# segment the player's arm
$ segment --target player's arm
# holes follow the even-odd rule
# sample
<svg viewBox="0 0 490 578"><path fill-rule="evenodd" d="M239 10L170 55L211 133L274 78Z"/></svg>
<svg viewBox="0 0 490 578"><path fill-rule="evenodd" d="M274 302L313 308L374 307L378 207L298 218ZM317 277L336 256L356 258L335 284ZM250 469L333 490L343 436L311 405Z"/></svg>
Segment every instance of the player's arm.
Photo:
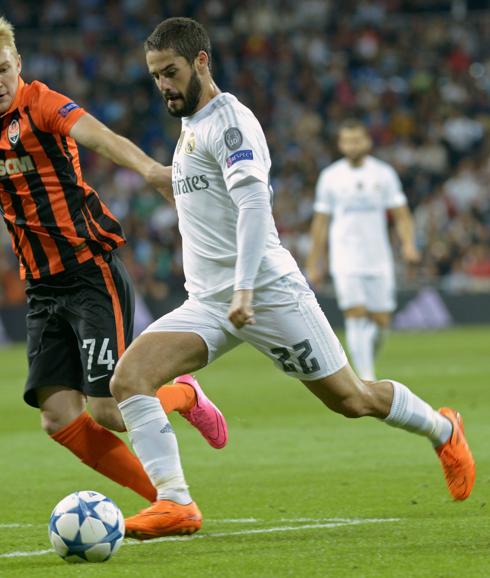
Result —
<svg viewBox="0 0 490 578"><path fill-rule="evenodd" d="M163 196L173 204L172 187L172 167L165 167L147 155L138 147L128 139L117 134L88 113L80 117L70 129L70 136L80 144L121 166L134 170L143 176L147 182L161 192Z"/></svg>
<svg viewBox="0 0 490 578"><path fill-rule="evenodd" d="M239 329L246 325L255 324L254 312L252 305L254 282L264 254L269 227L272 218L271 199L270 190L266 184L258 180L251 178L230 190L230 196L238 209L237 232L237 257L235 269L234 294L228 313L228 317L235 327Z"/></svg>
<svg viewBox="0 0 490 578"><path fill-rule="evenodd" d="M405 260L410 263L418 263L420 260L420 255L416 247L413 220L407 204L391 209L391 211L395 221L395 227L399 238L401 242L402 255Z"/></svg>
<svg viewBox="0 0 490 578"><path fill-rule="evenodd" d="M310 248L306 262L306 274L312 285L319 285L326 275L327 267L328 232L330 223L330 215L322 212L315 212L310 229Z"/></svg>

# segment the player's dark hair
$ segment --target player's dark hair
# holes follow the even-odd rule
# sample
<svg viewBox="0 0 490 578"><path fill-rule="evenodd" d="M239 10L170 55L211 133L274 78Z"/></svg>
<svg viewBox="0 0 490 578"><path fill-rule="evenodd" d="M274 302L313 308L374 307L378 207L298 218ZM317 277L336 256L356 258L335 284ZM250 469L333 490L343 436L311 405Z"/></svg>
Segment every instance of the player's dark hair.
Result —
<svg viewBox="0 0 490 578"><path fill-rule="evenodd" d="M202 25L193 19L181 17L174 17L161 21L147 39L144 44L145 51L160 51L166 49L172 49L179 55L184 57L191 65L201 50L207 53L209 61L209 67L211 70L211 43L208 34Z"/></svg>
<svg viewBox="0 0 490 578"><path fill-rule="evenodd" d="M348 118L344 120L340 124L339 128L339 132L345 129L350 130L360 129L368 133L368 130L366 126L363 122L358 119L354 118Z"/></svg>

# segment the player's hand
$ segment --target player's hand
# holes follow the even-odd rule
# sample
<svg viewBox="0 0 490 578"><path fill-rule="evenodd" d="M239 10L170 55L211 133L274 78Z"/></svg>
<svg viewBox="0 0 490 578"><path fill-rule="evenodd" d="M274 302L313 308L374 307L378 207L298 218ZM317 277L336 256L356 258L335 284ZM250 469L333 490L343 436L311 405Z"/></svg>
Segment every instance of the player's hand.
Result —
<svg viewBox="0 0 490 578"><path fill-rule="evenodd" d="M237 329L241 329L244 325L253 325L256 323L252 304L253 290L236 290L233 295L231 304L228 311L228 318Z"/></svg>
<svg viewBox="0 0 490 578"><path fill-rule="evenodd" d="M402 254L405 261L410 264L418 264L421 260L421 256L419 252L414 245L403 245L402 248Z"/></svg>
<svg viewBox="0 0 490 578"><path fill-rule="evenodd" d="M144 174L145 180L156 189L168 200L173 203L172 184L172 168L163 166L163 165L157 162L152 162L147 167Z"/></svg>

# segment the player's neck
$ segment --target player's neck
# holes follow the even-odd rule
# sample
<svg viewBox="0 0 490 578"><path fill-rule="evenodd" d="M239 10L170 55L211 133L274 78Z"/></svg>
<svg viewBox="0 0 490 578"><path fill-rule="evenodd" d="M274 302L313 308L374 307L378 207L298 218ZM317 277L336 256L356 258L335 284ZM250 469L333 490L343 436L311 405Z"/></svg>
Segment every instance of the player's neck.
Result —
<svg viewBox="0 0 490 578"><path fill-rule="evenodd" d="M348 158L347 160L349 164L352 168L359 168L363 166L367 157L367 155L357 159L350 159Z"/></svg>
<svg viewBox="0 0 490 578"><path fill-rule="evenodd" d="M198 105L195 110L194 114L203 108L214 98L221 92L212 78L210 78L202 83L202 93Z"/></svg>

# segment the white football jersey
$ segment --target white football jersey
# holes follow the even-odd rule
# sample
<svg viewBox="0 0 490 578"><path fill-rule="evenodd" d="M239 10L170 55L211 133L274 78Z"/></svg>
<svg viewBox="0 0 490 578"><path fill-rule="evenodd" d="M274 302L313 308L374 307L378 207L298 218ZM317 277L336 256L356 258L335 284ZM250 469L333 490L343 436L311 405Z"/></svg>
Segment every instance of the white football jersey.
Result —
<svg viewBox="0 0 490 578"><path fill-rule="evenodd" d="M263 182L271 191L269 181L270 157L265 137L259 122L250 110L229 93L220 93L194 115L182 119L182 131L174 153L172 173L173 191L179 218L179 228L183 242L183 264L186 281L185 287L190 295L203 298L233 287L237 254L237 227L238 209L229 195L230 190L252 178ZM266 247L255 281L255 287L260 287L288 273L299 270L291 254L281 245L274 222L271 215Z"/></svg>
<svg viewBox="0 0 490 578"><path fill-rule="evenodd" d="M329 262L332 275L345 274L384 274L393 272L393 258L388 236L386 209L399 207L407 203L398 177L393 168L386 163L368 155L360 167L352 167L346 159L341 159L322 171L317 182L314 211L332 216L329 232Z"/></svg>

